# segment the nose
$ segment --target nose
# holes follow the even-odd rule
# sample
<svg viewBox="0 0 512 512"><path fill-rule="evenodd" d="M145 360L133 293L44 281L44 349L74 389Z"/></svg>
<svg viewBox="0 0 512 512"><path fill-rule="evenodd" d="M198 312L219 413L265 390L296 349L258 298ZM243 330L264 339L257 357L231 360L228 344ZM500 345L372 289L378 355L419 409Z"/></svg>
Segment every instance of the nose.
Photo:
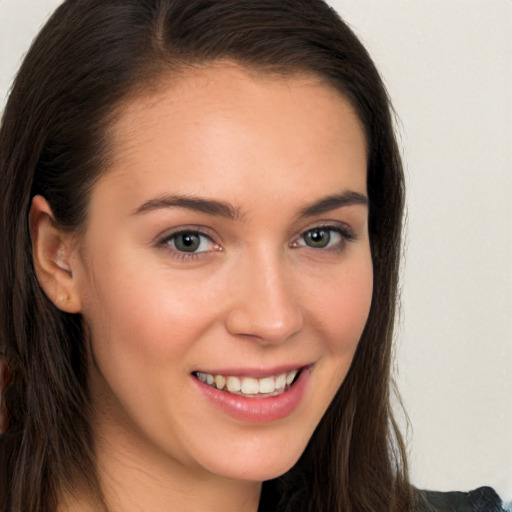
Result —
<svg viewBox="0 0 512 512"><path fill-rule="evenodd" d="M236 336L250 337L264 344L275 344L284 342L302 329L304 321L302 309L293 290L297 283L293 282L292 272L287 272L286 265L278 256L261 255L251 260L246 258L244 265L237 265L237 272L232 277L230 306L226 319L226 327L229 332Z"/></svg>

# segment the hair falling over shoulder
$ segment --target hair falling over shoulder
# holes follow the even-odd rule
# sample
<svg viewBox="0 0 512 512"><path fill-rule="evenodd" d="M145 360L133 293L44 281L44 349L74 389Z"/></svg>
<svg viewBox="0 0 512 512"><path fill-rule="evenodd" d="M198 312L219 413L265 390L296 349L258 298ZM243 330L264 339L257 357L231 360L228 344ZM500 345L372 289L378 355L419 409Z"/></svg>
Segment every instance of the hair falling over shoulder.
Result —
<svg viewBox="0 0 512 512"><path fill-rule="evenodd" d="M96 475L95 450L90 421L86 332L80 315L61 312L42 292L34 272L28 214L33 196L40 194L49 202L58 224L70 230L81 230L85 224L90 190L110 161L109 128L125 101L186 68L221 60L232 60L251 70L271 74L306 74L320 77L351 101L366 134L368 153L369 230L374 273L372 308L350 371L299 461L287 474L264 484L260 510L286 512L394 512L411 510L412 494L408 480L405 448L390 408L393 327L396 308L404 189L402 168L393 129L392 111L385 87L369 55L352 31L323 0L67 0L58 8L35 39L17 75L3 116L0 134L0 282L0 353L4 354L4 370L1 378L3 430L0 440L0 511L5 512L56 512L61 491L85 490L103 506L101 487Z"/></svg>

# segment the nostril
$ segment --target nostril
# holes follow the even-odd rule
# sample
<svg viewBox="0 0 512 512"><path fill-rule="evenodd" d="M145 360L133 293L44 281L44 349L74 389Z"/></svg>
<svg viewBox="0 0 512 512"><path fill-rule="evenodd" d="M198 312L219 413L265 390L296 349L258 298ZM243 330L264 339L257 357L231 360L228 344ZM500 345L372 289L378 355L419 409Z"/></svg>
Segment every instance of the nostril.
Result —
<svg viewBox="0 0 512 512"><path fill-rule="evenodd" d="M255 340L268 343L284 343L302 329L303 323L303 317L300 308L291 305L285 309L279 308L269 303L264 306L259 306L254 303L244 304L240 304L233 308L228 314L226 320L226 328L232 335L250 340Z"/></svg>
<svg viewBox="0 0 512 512"><path fill-rule="evenodd" d="M231 334L264 343L281 343L286 341L303 327L303 313L301 304L297 300L294 288L296 281L291 282L287 277L288 269L283 267L283 263L280 258L276 259L274 252L263 249L256 253L247 254L244 264L237 268L237 278L236 285L232 289L233 294L229 302L226 320L226 327Z"/></svg>

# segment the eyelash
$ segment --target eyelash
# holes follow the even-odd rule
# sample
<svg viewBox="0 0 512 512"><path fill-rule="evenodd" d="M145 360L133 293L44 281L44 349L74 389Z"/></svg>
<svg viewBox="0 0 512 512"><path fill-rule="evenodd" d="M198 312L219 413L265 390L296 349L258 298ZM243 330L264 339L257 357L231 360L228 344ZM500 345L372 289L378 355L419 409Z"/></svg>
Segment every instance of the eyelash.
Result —
<svg viewBox="0 0 512 512"><path fill-rule="evenodd" d="M344 250L347 244L357 239L356 236L350 228L330 225L319 225L304 231L289 245L293 248L297 248L304 247L319 250L340 252ZM187 261L194 260L205 256L205 253L211 252L211 250L204 250L197 252L187 252L179 249L175 246L177 238L181 235L188 235L201 238L200 244L204 243L204 239L208 239L206 243L213 245L213 250L221 251L221 246L215 243L211 235L197 228L182 228L166 235L158 241L158 245L164 249L170 251L175 258ZM335 233L340 236L340 240L334 244L323 247L312 247L306 244L304 237L309 233L315 232L319 232L323 231L331 233ZM329 243L331 242L332 234L330 236Z"/></svg>

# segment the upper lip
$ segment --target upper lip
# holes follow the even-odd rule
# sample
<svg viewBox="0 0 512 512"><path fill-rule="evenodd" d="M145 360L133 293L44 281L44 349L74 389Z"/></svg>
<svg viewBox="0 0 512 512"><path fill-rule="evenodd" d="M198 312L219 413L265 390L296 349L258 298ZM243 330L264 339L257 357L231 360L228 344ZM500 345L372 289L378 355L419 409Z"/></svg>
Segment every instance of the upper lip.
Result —
<svg viewBox="0 0 512 512"><path fill-rule="evenodd" d="M212 375L224 375L246 377L263 378L288 373L297 370L302 370L313 365L310 362L305 364L285 365L277 366L270 368L237 368L233 367L229 368L205 369L195 369L192 373L200 372Z"/></svg>

